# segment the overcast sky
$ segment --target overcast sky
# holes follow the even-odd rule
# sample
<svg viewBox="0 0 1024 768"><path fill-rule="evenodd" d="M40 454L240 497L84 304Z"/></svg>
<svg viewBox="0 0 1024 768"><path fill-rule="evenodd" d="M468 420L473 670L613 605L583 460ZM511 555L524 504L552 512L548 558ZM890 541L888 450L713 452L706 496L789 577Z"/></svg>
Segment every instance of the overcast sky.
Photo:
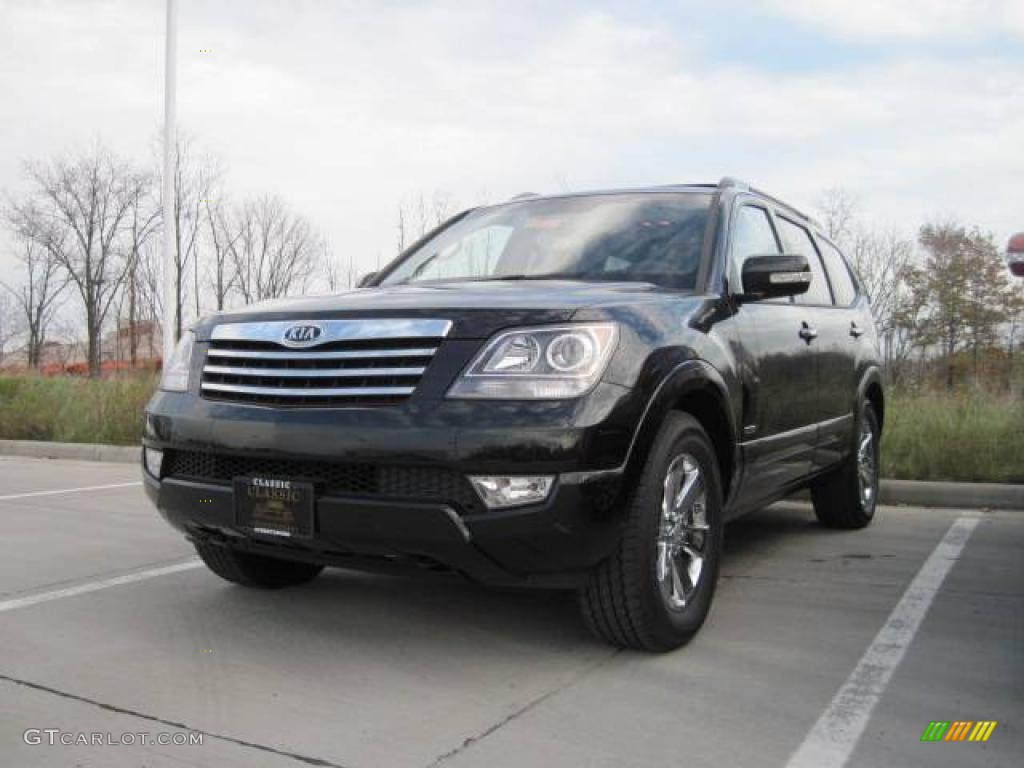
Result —
<svg viewBox="0 0 1024 768"><path fill-rule="evenodd" d="M337 256L367 268L394 251L396 208L404 197L441 190L465 205L504 199L522 191L543 192L742 177L801 207L811 208L823 189L842 185L861 197L865 215L912 231L923 219L952 215L1004 235L1024 227L1024 0L658 0L591 0L287 2L179 0L179 125L224 162L233 197L263 191L278 193L325 232ZM151 0L99 3L1 0L0 5L0 189L20 190L22 162L88 146L97 139L138 162L151 162L162 119L164 3ZM6 240L0 242L0 274L10 268Z"/></svg>

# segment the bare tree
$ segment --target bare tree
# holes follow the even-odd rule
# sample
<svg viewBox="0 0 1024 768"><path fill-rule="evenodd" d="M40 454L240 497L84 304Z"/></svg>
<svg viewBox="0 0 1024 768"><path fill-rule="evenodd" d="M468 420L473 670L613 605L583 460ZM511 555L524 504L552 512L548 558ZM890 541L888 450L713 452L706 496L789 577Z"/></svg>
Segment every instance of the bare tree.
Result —
<svg viewBox="0 0 1024 768"><path fill-rule="evenodd" d="M451 194L441 190L436 190L428 199L422 192L400 203L397 214L397 252L401 253L414 242L450 218L455 210L454 200Z"/></svg>
<svg viewBox="0 0 1024 768"><path fill-rule="evenodd" d="M7 344L21 332L17 318L17 313L10 295L6 292L0 292L0 363L2 363L5 357Z"/></svg>
<svg viewBox="0 0 1024 768"><path fill-rule="evenodd" d="M154 238L146 241L140 249L136 275L140 316L145 318L155 327L159 325L162 317L163 298L162 271L162 245L158 239ZM153 358L158 353L153 332L148 335L148 357Z"/></svg>
<svg viewBox="0 0 1024 768"><path fill-rule="evenodd" d="M912 267L915 253L913 242L905 238L894 229L872 230L857 226L847 238L848 242L846 252L849 259L871 301L871 309L880 337L887 366L895 364L910 354L911 349L896 338L897 309L906 298L908 270Z"/></svg>
<svg viewBox="0 0 1024 768"><path fill-rule="evenodd" d="M219 164L209 157L196 158L192 140L186 137L178 140L175 155L175 191L173 232L174 248L173 274L175 306L174 334L176 339L180 336L183 324L183 315L187 298L187 280L192 279L196 314L200 314L200 281L199 250L205 225L206 206L221 175Z"/></svg>
<svg viewBox="0 0 1024 768"><path fill-rule="evenodd" d="M237 223L239 235L234 245L229 249L233 260L237 288L245 303L280 297L305 289L318 263L317 240L308 221L290 211L278 197L263 196L244 203L238 213Z"/></svg>
<svg viewBox="0 0 1024 768"><path fill-rule="evenodd" d="M326 239L320 239L320 261L323 265L325 280L328 291L333 293L352 288L355 284L357 278L355 272L354 262L350 253L347 265L343 265L340 261L336 259L331 251Z"/></svg>
<svg viewBox="0 0 1024 768"><path fill-rule="evenodd" d="M404 204L400 204L397 213L397 232L396 253L402 253L405 249L409 242L407 216ZM379 261L379 253L378 255L378 263Z"/></svg>
<svg viewBox="0 0 1024 768"><path fill-rule="evenodd" d="M41 351L41 364L52 365L62 370L67 366L83 352L80 334L80 329L76 323L57 317L54 322L52 329Z"/></svg>
<svg viewBox="0 0 1024 768"><path fill-rule="evenodd" d="M206 199L204 204L207 224L209 229L209 239L212 255L209 266L216 311L224 310L229 295L235 284L232 254L241 232L233 223L228 212L228 207L219 196L216 200Z"/></svg>
<svg viewBox="0 0 1024 768"><path fill-rule="evenodd" d="M25 273L23 281L17 286L3 285L21 316L20 324L27 334L26 345L26 363L36 369L40 364L41 352L46 340L48 329L59 306L62 295L67 283L67 278L61 274L60 264L53 256L51 251L32 238L19 235L20 249L17 257ZM0 336L0 354L4 339Z"/></svg>
<svg viewBox="0 0 1024 768"><path fill-rule="evenodd" d="M826 190L820 195L816 206L826 234L839 245L844 245L848 237L853 233L858 205L856 197L847 190L840 187L834 187Z"/></svg>
<svg viewBox="0 0 1024 768"><path fill-rule="evenodd" d="M917 346L916 319L925 307L913 301L906 281L915 259L914 243L892 228L878 228L862 221L857 214L858 199L847 190L838 187L825 190L818 198L818 213L825 233L842 248L870 299L872 314L879 333L886 369L893 378L899 374L899 364L907 358Z"/></svg>
<svg viewBox="0 0 1024 768"><path fill-rule="evenodd" d="M146 183L143 177L99 144L92 151L71 159L59 158L48 162L27 164L26 174L35 187L29 199L13 204L12 216L25 218L40 210L38 240L61 266L80 295L85 313L88 367L91 376L99 375L101 360L101 333L104 322L130 266L121 255L117 240L126 225L139 187Z"/></svg>
<svg viewBox="0 0 1024 768"><path fill-rule="evenodd" d="M128 265L124 291L123 302L127 307L129 357L132 367L136 365L138 358L138 327L144 304L143 295L146 289L144 279L142 262L144 257L146 244L158 229L160 213L158 202L153 196L153 176L143 176L139 185L134 188L134 197L124 239L125 258Z"/></svg>

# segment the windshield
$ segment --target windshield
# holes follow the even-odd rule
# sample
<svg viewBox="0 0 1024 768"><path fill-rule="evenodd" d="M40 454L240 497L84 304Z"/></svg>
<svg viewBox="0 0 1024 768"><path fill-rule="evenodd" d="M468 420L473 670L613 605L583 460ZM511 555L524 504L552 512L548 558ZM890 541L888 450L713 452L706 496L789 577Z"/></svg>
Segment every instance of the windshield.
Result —
<svg viewBox="0 0 1024 768"><path fill-rule="evenodd" d="M566 279L649 282L676 289L694 289L700 261L711 193L691 192L597 195L520 201L473 211L411 253L379 283L385 285L440 281L540 279Z"/></svg>

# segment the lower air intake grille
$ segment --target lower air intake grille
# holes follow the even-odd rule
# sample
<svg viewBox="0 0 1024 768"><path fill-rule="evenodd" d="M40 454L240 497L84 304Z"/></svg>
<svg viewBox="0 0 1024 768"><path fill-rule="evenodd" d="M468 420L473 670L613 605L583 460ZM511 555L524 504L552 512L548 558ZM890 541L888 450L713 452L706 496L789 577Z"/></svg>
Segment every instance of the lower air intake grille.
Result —
<svg viewBox="0 0 1024 768"><path fill-rule="evenodd" d="M309 481L319 484L327 494L346 494L410 500L443 502L451 505L464 515L484 512L485 508L465 476L457 472L440 468L389 466L253 457L202 452L173 450L165 458L162 476L230 486L233 478L243 476L260 476Z"/></svg>

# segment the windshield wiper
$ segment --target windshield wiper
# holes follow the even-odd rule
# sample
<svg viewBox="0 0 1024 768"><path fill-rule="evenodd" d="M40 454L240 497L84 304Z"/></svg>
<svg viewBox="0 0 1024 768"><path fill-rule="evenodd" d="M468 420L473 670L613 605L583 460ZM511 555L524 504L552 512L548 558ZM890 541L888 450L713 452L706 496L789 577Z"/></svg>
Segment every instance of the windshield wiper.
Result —
<svg viewBox="0 0 1024 768"><path fill-rule="evenodd" d="M550 274L513 274L471 277L438 278L422 281L414 280L412 274L409 278L393 283L397 285L419 285L433 283L449 283L454 284L495 281L522 281L545 280L595 280L595 277L582 274L548 273Z"/></svg>
<svg viewBox="0 0 1024 768"><path fill-rule="evenodd" d="M587 276L580 274L556 273L549 273L547 274L516 274L496 275L480 278L480 280L489 281L514 281L531 280L568 279L585 279Z"/></svg>

